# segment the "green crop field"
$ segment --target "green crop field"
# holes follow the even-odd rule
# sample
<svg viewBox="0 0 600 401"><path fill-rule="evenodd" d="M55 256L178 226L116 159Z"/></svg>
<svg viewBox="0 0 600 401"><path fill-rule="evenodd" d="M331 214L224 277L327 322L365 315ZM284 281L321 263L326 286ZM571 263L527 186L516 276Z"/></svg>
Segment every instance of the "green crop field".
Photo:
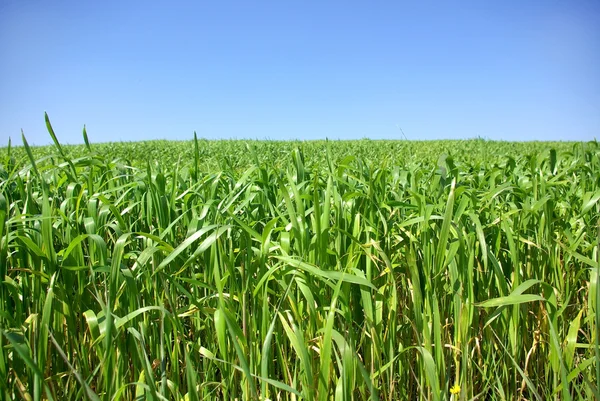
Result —
<svg viewBox="0 0 600 401"><path fill-rule="evenodd" d="M46 120L53 146L29 147L25 139L0 150L0 399L59 400L550 400L599 399L600 367L599 337L600 143L519 143L482 141L324 141L304 142L191 140L184 142L161 141L91 145L84 131L85 145L62 146Z"/></svg>

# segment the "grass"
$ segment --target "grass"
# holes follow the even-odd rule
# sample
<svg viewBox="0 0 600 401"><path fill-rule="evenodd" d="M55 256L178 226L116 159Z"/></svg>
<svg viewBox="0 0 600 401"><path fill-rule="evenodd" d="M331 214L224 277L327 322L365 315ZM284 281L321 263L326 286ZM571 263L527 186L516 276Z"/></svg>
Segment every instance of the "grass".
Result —
<svg viewBox="0 0 600 401"><path fill-rule="evenodd" d="M599 398L600 369L599 328L600 148L598 143L513 143L476 140L419 142L373 141L262 142L258 141L215 141L91 144L85 132L83 146L61 146L47 119L54 146L46 147L9 146L0 150L0 378L0 398L42 400L211 400L215 399L262 400L472 400L562 400Z"/></svg>

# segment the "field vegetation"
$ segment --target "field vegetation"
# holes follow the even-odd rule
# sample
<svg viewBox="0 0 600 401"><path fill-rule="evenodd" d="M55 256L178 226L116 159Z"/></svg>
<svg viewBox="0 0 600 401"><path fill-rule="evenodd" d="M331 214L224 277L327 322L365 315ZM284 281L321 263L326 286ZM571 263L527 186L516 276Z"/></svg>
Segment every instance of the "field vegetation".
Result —
<svg viewBox="0 0 600 401"><path fill-rule="evenodd" d="M484 141L326 141L304 142L248 141L162 141L91 145L84 130L85 145L62 146L45 118L54 146L42 147L11 146L0 148L0 379L0 399L55 400L473 400L559 400L600 399L599 290L600 147L598 143L515 143Z"/></svg>

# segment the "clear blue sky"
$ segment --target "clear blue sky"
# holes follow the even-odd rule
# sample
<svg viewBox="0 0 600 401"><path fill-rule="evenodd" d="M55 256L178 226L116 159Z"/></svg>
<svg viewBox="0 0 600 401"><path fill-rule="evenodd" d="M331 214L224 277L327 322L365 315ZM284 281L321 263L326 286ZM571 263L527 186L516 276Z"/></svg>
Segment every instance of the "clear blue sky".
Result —
<svg viewBox="0 0 600 401"><path fill-rule="evenodd" d="M509 140L600 140L600 1L463 1L459 2L341 1L169 1L82 1L0 0L0 146L5 146L9 136L18 144L22 128L31 144L50 143L42 115L46 110L62 143L82 143L81 128L86 124L91 142L155 139L191 139L195 130L203 138L312 139L403 138L399 126L409 139L483 138Z"/></svg>

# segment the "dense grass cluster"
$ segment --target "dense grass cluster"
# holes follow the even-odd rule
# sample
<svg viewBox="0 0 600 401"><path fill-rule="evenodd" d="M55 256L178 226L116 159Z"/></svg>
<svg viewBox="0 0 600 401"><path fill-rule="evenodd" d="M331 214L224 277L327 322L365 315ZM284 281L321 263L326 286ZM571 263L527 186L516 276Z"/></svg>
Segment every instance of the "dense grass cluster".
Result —
<svg viewBox="0 0 600 401"><path fill-rule="evenodd" d="M600 147L598 143L508 143L481 141L402 142L398 141L313 142L205 141L90 145L84 132L85 146L61 146L47 123L56 146L41 148L1 148L0 152L0 378L0 399L107 400L413 400L594 399L600 381L598 265L600 200Z"/></svg>

